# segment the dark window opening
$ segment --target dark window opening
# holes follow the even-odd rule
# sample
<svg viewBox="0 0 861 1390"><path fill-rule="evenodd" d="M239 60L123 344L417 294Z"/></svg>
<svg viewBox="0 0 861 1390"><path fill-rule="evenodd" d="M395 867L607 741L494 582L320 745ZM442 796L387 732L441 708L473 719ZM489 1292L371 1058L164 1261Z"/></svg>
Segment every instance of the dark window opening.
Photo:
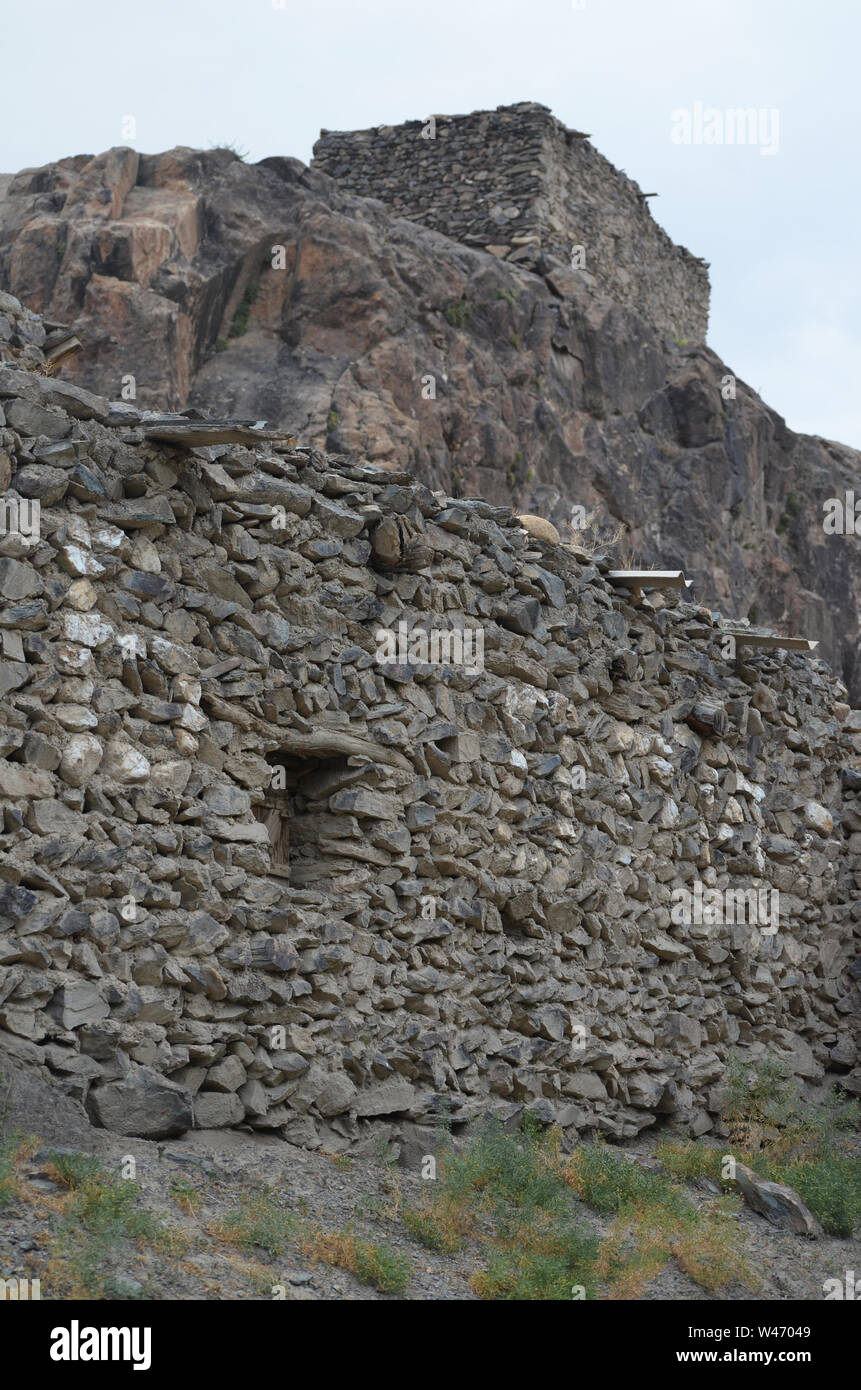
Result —
<svg viewBox="0 0 861 1390"><path fill-rule="evenodd" d="M345 818L330 812L329 800L337 792L361 782L366 773L367 760L338 754L305 757L274 751L265 758L272 770L270 783L253 809L256 819L266 826L270 843L270 871L273 875L288 878L298 886L313 886L330 878L338 856L336 846Z"/></svg>

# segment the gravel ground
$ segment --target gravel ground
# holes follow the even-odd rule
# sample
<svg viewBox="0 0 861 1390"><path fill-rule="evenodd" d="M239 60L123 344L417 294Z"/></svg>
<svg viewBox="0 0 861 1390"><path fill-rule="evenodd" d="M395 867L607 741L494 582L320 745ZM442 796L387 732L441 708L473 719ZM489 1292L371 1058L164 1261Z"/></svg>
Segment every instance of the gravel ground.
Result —
<svg viewBox="0 0 861 1390"><path fill-rule="evenodd" d="M0 1097L4 1134L19 1128L38 1137L42 1147L20 1166L21 1195L0 1211L0 1277L41 1277L43 1298L50 1298L49 1247L59 1219L55 1207L64 1190L52 1180L45 1152L54 1145L98 1156L116 1174L132 1155L144 1206L187 1235L187 1250L181 1255L167 1255L125 1244L108 1256L105 1272L127 1283L131 1295L156 1300L272 1299L274 1286L283 1286L286 1300L387 1299L474 1300L468 1278L485 1263L486 1248L480 1239L468 1241L456 1255L431 1253L412 1238L398 1219L403 1207L417 1204L427 1188L421 1177L384 1163L357 1159L351 1162L299 1149L273 1137L237 1131L195 1131L179 1139L154 1142L119 1137L91 1127L82 1108L36 1076L18 1071L8 1095ZM220 1239L212 1226L237 1208L243 1198L264 1187L305 1226L336 1232L346 1228L407 1258L412 1276L403 1294L382 1294L350 1273L303 1254L293 1239L282 1254L271 1256L258 1247L246 1252ZM823 1300L823 1282L861 1268L861 1240L825 1237L812 1241L778 1230L746 1209L738 1217L747 1259L763 1280L759 1293L730 1288L723 1299ZM710 1296L671 1262L646 1288L647 1300L708 1300ZM653 1166L656 1138L640 1138L625 1148L631 1161ZM194 1188L201 1202L194 1214L181 1208L170 1190L178 1179ZM599 1236L608 1233L612 1221L586 1208L585 1215ZM688 1189L697 1205L706 1203L712 1194L702 1182Z"/></svg>

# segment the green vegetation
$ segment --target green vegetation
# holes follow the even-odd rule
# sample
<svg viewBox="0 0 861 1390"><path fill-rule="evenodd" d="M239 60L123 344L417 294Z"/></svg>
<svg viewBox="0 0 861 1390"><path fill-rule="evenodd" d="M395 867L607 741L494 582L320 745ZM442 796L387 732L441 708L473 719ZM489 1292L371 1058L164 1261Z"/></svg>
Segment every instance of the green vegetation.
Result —
<svg viewBox="0 0 861 1390"><path fill-rule="evenodd" d="M52 1239L45 1274L45 1284L50 1296L72 1298L122 1298L145 1296L137 1285L116 1278L109 1273L108 1260L113 1255L132 1255L132 1245L140 1251L145 1245L166 1254L177 1255L185 1249L186 1239L178 1229L166 1226L140 1204L140 1190L134 1181L119 1179L104 1169L100 1161L84 1154L50 1154L48 1168L55 1181L68 1190L53 1208L60 1213L60 1220Z"/></svg>
<svg viewBox="0 0 861 1390"><path fill-rule="evenodd" d="M524 458L522 449L516 451L513 462L509 466L506 472L506 480L510 488L514 488L518 483L523 481L524 469L523 470ZM534 477L534 469L528 469L525 476L529 477L530 471Z"/></svg>
<svg viewBox="0 0 861 1390"><path fill-rule="evenodd" d="M729 1136L728 1152L763 1178L792 1187L829 1234L848 1238L861 1223L861 1161L851 1153L848 1136L857 1126L858 1104L836 1090L816 1107L802 1099L796 1082L781 1063L768 1058L754 1066L733 1058L728 1069L723 1117ZM704 1176L722 1182L721 1151L700 1142L662 1144L656 1153L667 1169L682 1178Z"/></svg>
<svg viewBox="0 0 861 1390"><path fill-rule="evenodd" d="M436 1180L422 1183L421 1195L404 1208L402 1175L386 1163L377 1192L356 1194L357 1228L323 1229L319 1212L262 1184L239 1192L235 1207L200 1224L207 1193L197 1177L173 1176L169 1193L195 1230L178 1229L144 1207L139 1187L108 1172L99 1159L82 1153L49 1153L42 1167L58 1187L54 1192L28 1182L27 1163L39 1141L15 1133L0 1142L0 1206L25 1202L50 1223L41 1236L45 1258L41 1273L44 1295L53 1298L148 1298L160 1257L170 1257L218 1297L221 1285L191 1259L200 1239L212 1252L212 1241L224 1247L220 1259L264 1298L281 1282L275 1263L289 1246L312 1261L343 1269L383 1294L400 1295L411 1281L410 1261L387 1236L410 1237L443 1261L459 1255L472 1271L470 1286L481 1299L507 1301L640 1298L671 1262L713 1297L760 1287L743 1254L742 1199L727 1174L727 1156L750 1166L760 1177L793 1187L830 1234L848 1238L861 1222L861 1165L852 1153L850 1133L857 1122L858 1104L837 1091L816 1107L805 1100L787 1068L773 1059L752 1066L735 1058L722 1082L724 1145L670 1134L657 1146L653 1160L641 1161L604 1142L585 1143L563 1156L559 1129L544 1127L527 1112L519 1130L508 1134L499 1123L488 1122L463 1147L455 1147L448 1112L439 1114L435 1139ZM329 1176L357 1171L351 1155L330 1154ZM590 1211L609 1219L603 1238L593 1228ZM697 1183L695 1199L686 1184Z"/></svg>
<svg viewBox="0 0 861 1390"><path fill-rule="evenodd" d="M247 330L250 311L259 293L260 285L256 279L248 283L237 308L228 335L229 339L243 336Z"/></svg>
<svg viewBox="0 0 861 1390"><path fill-rule="evenodd" d="M219 141L210 143L209 148L213 150L222 150L230 152L243 162L247 159L249 151L232 141Z"/></svg>
<svg viewBox="0 0 861 1390"><path fill-rule="evenodd" d="M741 1249L741 1235L733 1218L742 1205L738 1198L724 1197L701 1209L694 1207L681 1185L663 1173L647 1170L599 1142L578 1148L567 1166L566 1177L584 1201L603 1213L616 1215L616 1221L599 1254L597 1269L612 1298L641 1297L646 1285L673 1258L681 1269L709 1292L717 1292L735 1283L755 1288L754 1276L745 1263Z"/></svg>
<svg viewBox="0 0 861 1390"><path fill-rule="evenodd" d="M782 1064L769 1060L754 1067L733 1059L728 1072L728 1100L723 1113L731 1137L750 1157L741 1157L764 1178L792 1186L830 1234L847 1237L861 1224L861 1161L851 1153L848 1134L857 1129L859 1106L837 1089L823 1102L815 1106L801 1099L799 1087Z"/></svg>
<svg viewBox="0 0 861 1390"><path fill-rule="evenodd" d="M189 1215L195 1215L200 1210L203 1201L202 1194L194 1185L185 1178L177 1177L171 1183L171 1195L179 1207Z"/></svg>
<svg viewBox="0 0 861 1390"><path fill-rule="evenodd" d="M448 1254L458 1251L465 1237L480 1232L491 1244L491 1253L485 1268L472 1276L472 1287L482 1298L508 1300L571 1299L574 1288L583 1289L585 1297L594 1297L596 1289L594 1266L598 1242L581 1217L560 1169L557 1132L543 1133L530 1117L520 1135L507 1135L498 1125L488 1124L463 1154L442 1154L437 1189L422 1208L405 1211L403 1219L408 1230L429 1249Z"/></svg>
<svg viewBox="0 0 861 1390"><path fill-rule="evenodd" d="M312 1258L348 1271L361 1281L385 1293L399 1293L405 1289L410 1280L410 1269L408 1260L385 1246L362 1239L349 1230L342 1232L325 1232L318 1230L306 1237L301 1246L303 1253Z"/></svg>
<svg viewBox="0 0 861 1390"><path fill-rule="evenodd" d="M243 1196L238 1207L221 1220L212 1224L209 1231L217 1238L246 1250L258 1247L266 1251L272 1256L277 1256L284 1250L289 1240L297 1235L297 1221L278 1204L275 1194L266 1187L256 1192Z"/></svg>
<svg viewBox="0 0 861 1390"><path fill-rule="evenodd" d="M327 433L330 434L334 433L338 426L339 420L338 412L333 408L331 408L328 413L326 423Z"/></svg>
<svg viewBox="0 0 861 1390"><path fill-rule="evenodd" d="M798 514L800 508L797 496L794 491L790 491L786 499L783 512L777 524L776 529L778 533L785 533L789 528L792 521Z"/></svg>
<svg viewBox="0 0 861 1390"><path fill-rule="evenodd" d="M22 1140L21 1134L16 1132L0 1140L0 1209L14 1201L18 1194L18 1182L15 1165Z"/></svg>
<svg viewBox="0 0 861 1390"><path fill-rule="evenodd" d="M753 1289L756 1281L742 1258L740 1232L734 1218L742 1204L738 1198L718 1195L701 1207L695 1206L676 1177L648 1169L601 1142L580 1146L568 1160L561 1156L558 1130L544 1131L528 1116L521 1133L510 1135L489 1123L463 1153L442 1153L437 1184L421 1206L407 1209L401 1218L406 1229L426 1247L446 1256L459 1251L467 1240L480 1240L490 1253L470 1283L481 1298L505 1300L563 1300L597 1297L600 1289L609 1298L641 1297L648 1284L671 1260L710 1293L741 1284ZM600 1241L585 1218L583 1203L616 1219L607 1237Z"/></svg>
<svg viewBox="0 0 861 1390"><path fill-rule="evenodd" d="M450 326L460 329L468 327L473 311L473 307L467 299L463 298L449 304L445 310L445 316Z"/></svg>
<svg viewBox="0 0 861 1390"><path fill-rule="evenodd" d="M264 1187L256 1193L242 1197L236 1209L206 1229L216 1238L247 1251L260 1248L273 1257L279 1256L291 1241L297 1242L302 1252L310 1258L345 1269L382 1292L397 1293L407 1286L410 1274L408 1261L387 1248L363 1239L351 1231L330 1232L296 1219L280 1205L274 1192Z"/></svg>

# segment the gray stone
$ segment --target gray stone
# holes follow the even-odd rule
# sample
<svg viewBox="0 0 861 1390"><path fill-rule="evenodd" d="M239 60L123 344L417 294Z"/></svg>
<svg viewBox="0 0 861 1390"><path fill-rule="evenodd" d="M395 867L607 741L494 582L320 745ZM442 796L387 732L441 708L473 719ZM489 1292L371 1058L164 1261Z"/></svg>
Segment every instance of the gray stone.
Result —
<svg viewBox="0 0 861 1390"><path fill-rule="evenodd" d="M203 1086L204 1091L234 1092L239 1090L246 1081L246 1070L237 1056L229 1055L223 1059L208 1071Z"/></svg>
<svg viewBox="0 0 861 1390"><path fill-rule="evenodd" d="M809 1238L815 1238L822 1235L822 1227L794 1190L788 1186L760 1179L747 1165L736 1161L733 1180L752 1209L766 1218L769 1222Z"/></svg>
<svg viewBox="0 0 861 1390"><path fill-rule="evenodd" d="M64 749L59 768L60 777L70 786L77 787L87 785L102 761L103 753L103 746L96 737L86 734L78 734L71 739Z"/></svg>
<svg viewBox="0 0 861 1390"><path fill-rule="evenodd" d="M85 1106L93 1122L118 1134L151 1139L170 1137L185 1133L193 1124L192 1099L189 1091L157 1073L149 1067L139 1066L130 1071L124 1079L90 1089Z"/></svg>
<svg viewBox="0 0 861 1390"><path fill-rule="evenodd" d="M13 401L5 407L8 424L24 436L43 436L55 439L62 439L71 432L71 421L61 412L19 399Z"/></svg>
<svg viewBox="0 0 861 1390"><path fill-rule="evenodd" d="M41 505L50 506L56 504L64 497L68 489L68 476L62 469L41 465L31 465L20 468L15 475L14 482L15 489L22 497L39 501Z"/></svg>
<svg viewBox="0 0 861 1390"><path fill-rule="evenodd" d="M85 817L56 799L33 800L27 812L28 827L39 834L60 836L68 841L85 834L87 822Z"/></svg>
<svg viewBox="0 0 861 1390"><path fill-rule="evenodd" d="M220 1128L240 1123L245 1115L245 1108L238 1094L200 1091L193 1099L194 1115L194 1125L197 1129Z"/></svg>
<svg viewBox="0 0 861 1390"><path fill-rule="evenodd" d="M0 558L0 597L7 600L15 600L26 599L43 592L44 586L39 574L31 565L7 558Z"/></svg>
<svg viewBox="0 0 861 1390"><path fill-rule="evenodd" d="M315 1107L322 1116L328 1117L337 1115L349 1110L357 1093L355 1085L344 1075L331 1076L324 1088L317 1096L315 1102Z"/></svg>
<svg viewBox="0 0 861 1390"><path fill-rule="evenodd" d="M26 663L22 663L0 660L0 698L26 684L30 676L30 672Z"/></svg>
<svg viewBox="0 0 861 1390"><path fill-rule="evenodd" d="M81 980L68 982L55 994L51 1007L64 1028L71 1029L98 1022L110 1015L110 1007L105 998L102 990L97 984Z"/></svg>
<svg viewBox="0 0 861 1390"><path fill-rule="evenodd" d="M0 760L0 795L12 798L27 797L50 798L53 787L52 779L46 771L41 771Z"/></svg>
<svg viewBox="0 0 861 1390"><path fill-rule="evenodd" d="M363 1088L355 1097L352 1107L358 1116L367 1117L410 1111L416 1103L417 1093L408 1081L397 1078L393 1078L375 1086Z"/></svg>

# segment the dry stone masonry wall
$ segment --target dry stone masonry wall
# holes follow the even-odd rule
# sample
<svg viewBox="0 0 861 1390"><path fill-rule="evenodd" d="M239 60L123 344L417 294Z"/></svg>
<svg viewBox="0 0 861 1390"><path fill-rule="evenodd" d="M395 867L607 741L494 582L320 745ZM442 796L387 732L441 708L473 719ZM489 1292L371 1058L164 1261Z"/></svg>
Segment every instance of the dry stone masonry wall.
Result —
<svg viewBox="0 0 861 1390"><path fill-rule="evenodd" d="M854 1047L861 826L861 716L823 664L795 653L752 649L733 661L720 622L706 607L655 594L635 605L607 580L607 561L560 544L553 530L477 500L450 500L403 475L327 456L242 425L143 414L37 372L0 364L0 460L5 518L0 544L0 1034L3 1052L43 1067L105 1127L147 1137L239 1123L328 1150L417 1141L444 1108L457 1126L489 1111L559 1122L568 1143L587 1130L623 1137L670 1118L701 1134L712 1127L729 1054L783 1056L809 1082L830 1073L858 1093ZM463 629L481 637L460 665Z"/></svg>
<svg viewBox="0 0 861 1390"><path fill-rule="evenodd" d="M430 226L456 240L483 247L508 260L544 271L552 261L571 263L587 285L640 312L650 322L676 338L705 341L708 321L709 285L706 264L672 241L650 215L647 199L637 184L603 157L584 134L568 129L539 103L522 103L464 116L444 116L358 132L323 131L315 146L313 165L353 193L382 200L398 214Z"/></svg>

